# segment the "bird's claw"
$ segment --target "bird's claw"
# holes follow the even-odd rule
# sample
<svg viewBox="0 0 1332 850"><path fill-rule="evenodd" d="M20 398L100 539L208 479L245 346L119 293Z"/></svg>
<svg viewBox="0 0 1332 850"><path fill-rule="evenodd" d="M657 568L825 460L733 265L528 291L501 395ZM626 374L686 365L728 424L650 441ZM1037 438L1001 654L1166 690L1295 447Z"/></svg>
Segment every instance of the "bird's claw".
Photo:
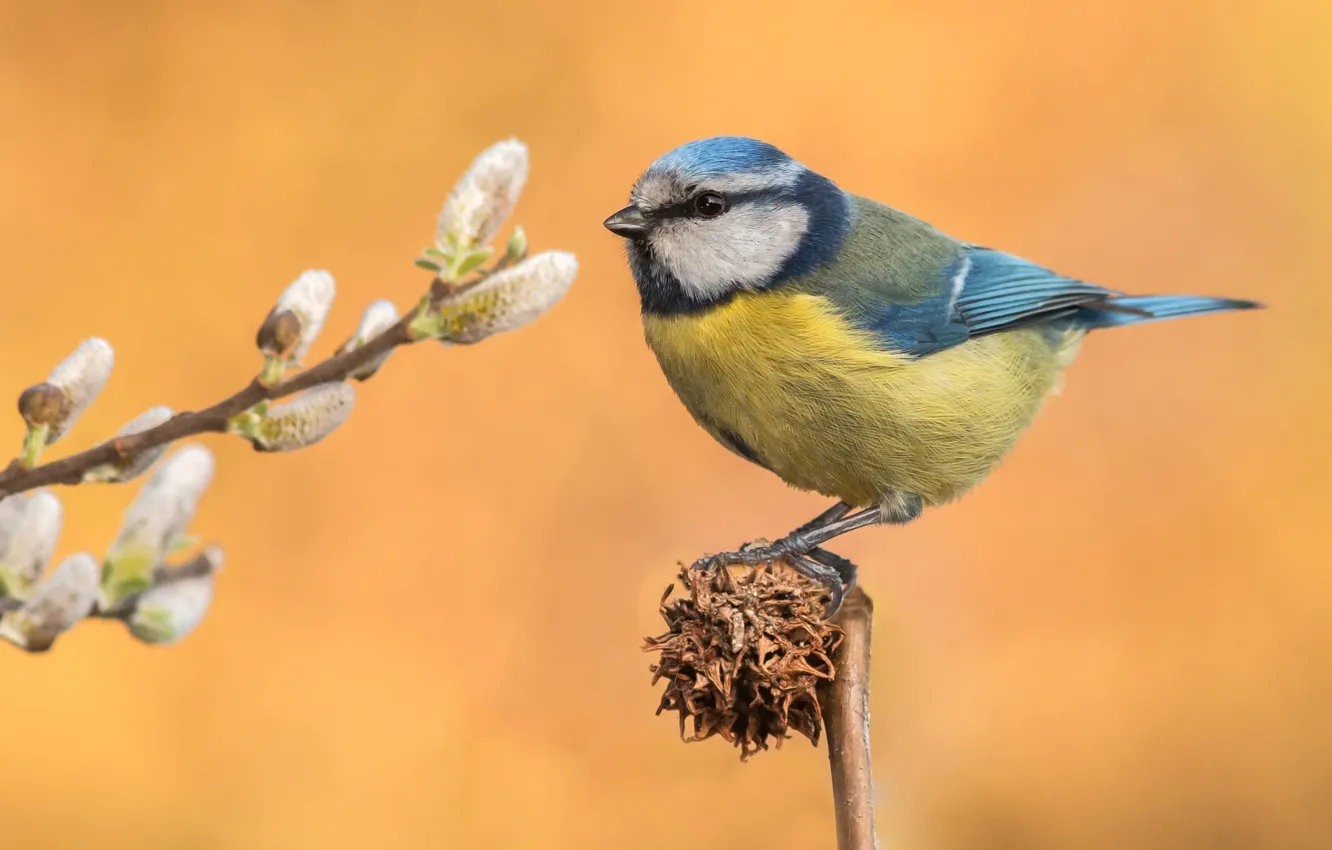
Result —
<svg viewBox="0 0 1332 850"><path fill-rule="evenodd" d="M845 587L840 573L834 568L821 563L808 556L803 555L790 559L791 566L803 575L817 582L825 588L829 595L829 602L821 617L822 620L828 620L836 613L850 588Z"/></svg>
<svg viewBox="0 0 1332 850"><path fill-rule="evenodd" d="M772 547L756 547L715 554L698 560L693 565L695 569L708 570L737 565L753 566L780 559L779 555L772 554L768 550Z"/></svg>
<svg viewBox="0 0 1332 850"><path fill-rule="evenodd" d="M742 544L737 550L715 554L695 561L692 569L711 571L735 565L752 566L782 560L804 575L818 582L828 589L830 601L822 619L828 619L836 613L846 595L856 587L856 564L822 547L826 542L847 532L883 522L880 508L868 508L852 513L852 505L840 502L819 516L770 545L767 541L753 541Z"/></svg>
<svg viewBox="0 0 1332 850"><path fill-rule="evenodd" d="M805 576L819 583L829 592L829 603L821 618L826 621L836 613L845 597L856 585L856 568L854 563L825 549L805 546L801 535L792 535L770 545L756 546L752 543L745 544L738 550L719 553L699 559L693 563L692 569L708 571L739 565L754 566L775 561L783 561Z"/></svg>

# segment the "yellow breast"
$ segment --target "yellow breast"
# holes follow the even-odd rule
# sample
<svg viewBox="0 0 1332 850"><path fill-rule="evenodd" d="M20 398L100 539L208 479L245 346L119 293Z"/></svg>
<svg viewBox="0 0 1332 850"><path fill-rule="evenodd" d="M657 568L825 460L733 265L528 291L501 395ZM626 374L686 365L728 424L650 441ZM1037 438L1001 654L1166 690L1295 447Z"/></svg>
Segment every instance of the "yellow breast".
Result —
<svg viewBox="0 0 1332 850"><path fill-rule="evenodd" d="M726 445L748 447L761 463L796 488L816 491L858 505L872 505L891 491L919 494L930 505L960 496L990 472L1033 419L1075 353L1082 333L1070 332L1052 342L1045 331L1029 329L985 336L917 360L885 349L881 340L846 323L821 296L776 292L742 294L723 305L695 315L644 316L646 337L672 387L697 421Z"/></svg>

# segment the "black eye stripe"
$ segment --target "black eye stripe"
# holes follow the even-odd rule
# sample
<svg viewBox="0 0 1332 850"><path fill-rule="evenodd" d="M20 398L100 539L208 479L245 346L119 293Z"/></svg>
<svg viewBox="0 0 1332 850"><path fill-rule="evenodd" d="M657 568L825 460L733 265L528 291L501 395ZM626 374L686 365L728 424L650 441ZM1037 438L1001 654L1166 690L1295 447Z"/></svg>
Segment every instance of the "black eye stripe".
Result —
<svg viewBox="0 0 1332 850"><path fill-rule="evenodd" d="M663 220L679 218L705 218L698 215L695 208L695 200L697 196L691 194L690 198L668 205L659 207L645 212L646 217L655 220ZM776 199L780 195L770 190L764 191L754 191L731 193L709 190L704 190L718 195L725 199L728 209L745 202L762 199Z"/></svg>

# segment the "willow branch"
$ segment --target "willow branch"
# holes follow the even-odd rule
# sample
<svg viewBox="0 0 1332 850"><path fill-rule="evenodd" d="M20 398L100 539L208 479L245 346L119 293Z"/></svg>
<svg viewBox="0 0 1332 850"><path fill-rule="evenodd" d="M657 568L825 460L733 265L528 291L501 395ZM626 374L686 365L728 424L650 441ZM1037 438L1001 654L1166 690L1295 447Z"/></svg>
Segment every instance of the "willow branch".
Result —
<svg viewBox="0 0 1332 850"><path fill-rule="evenodd" d="M394 325L359 347L333 357L269 387L256 378L235 394L203 410L179 412L162 424L145 431L112 439L66 458L29 468L16 459L0 472L0 498L45 486L80 484L87 472L102 465L116 462L134 453L197 435L226 432L230 419L261 402L280 399L321 384L346 380L360 367L397 347L416 342L409 328L420 310L414 307ZM435 278L430 289L430 306L437 307L445 297L474 285L475 281L459 286Z"/></svg>
<svg viewBox="0 0 1332 850"><path fill-rule="evenodd" d="M873 602L859 587L846 597L835 619L844 631L844 637L833 659L837 675L828 687L822 710L827 739L835 807L838 850L877 850L874 820L874 798L870 752L869 695Z"/></svg>
<svg viewBox="0 0 1332 850"><path fill-rule="evenodd" d="M115 462L137 452L200 434L225 432L231 418L263 401L279 399L320 384L345 380L359 367L393 348L413 341L408 334L408 327L416 313L411 310L405 318L364 345L346 353L332 357L313 367L272 386L265 386L256 378L235 394L203 410L178 413L162 424L145 431L109 440L94 447L62 459L30 468L15 460L0 474L0 498L44 486L58 484L72 485L80 483L87 472L101 465Z"/></svg>

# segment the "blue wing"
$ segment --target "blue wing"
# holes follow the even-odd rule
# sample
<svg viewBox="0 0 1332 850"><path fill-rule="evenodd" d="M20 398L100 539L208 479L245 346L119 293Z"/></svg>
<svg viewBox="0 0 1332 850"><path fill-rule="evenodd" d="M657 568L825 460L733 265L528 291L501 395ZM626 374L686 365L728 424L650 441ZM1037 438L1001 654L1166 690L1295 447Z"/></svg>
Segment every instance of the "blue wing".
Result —
<svg viewBox="0 0 1332 850"><path fill-rule="evenodd" d="M1062 276L1016 256L977 246L962 246L956 258L939 272L935 294L910 304L884 302L870 315L862 316L859 323L882 335L894 348L920 357L963 343L969 338L1010 330L1033 324L1067 319L1087 307L1106 309L1108 301L1121 293Z"/></svg>
<svg viewBox="0 0 1332 850"><path fill-rule="evenodd" d="M1105 288L1062 276L1015 256L985 248L967 247L952 272L961 276L961 288L954 307L973 336L1000 331L1068 316L1087 306L1098 305L1121 294Z"/></svg>
<svg viewBox="0 0 1332 850"><path fill-rule="evenodd" d="M1016 256L954 239L918 219L867 199L852 198L858 220L834 262L795 283L806 291L828 299L852 324L875 334L885 346L918 358L957 346L972 338L1037 325L1088 329L1109 328L1178 317L1261 307L1253 301L1190 295L1154 295L1132 296L1064 276Z"/></svg>

